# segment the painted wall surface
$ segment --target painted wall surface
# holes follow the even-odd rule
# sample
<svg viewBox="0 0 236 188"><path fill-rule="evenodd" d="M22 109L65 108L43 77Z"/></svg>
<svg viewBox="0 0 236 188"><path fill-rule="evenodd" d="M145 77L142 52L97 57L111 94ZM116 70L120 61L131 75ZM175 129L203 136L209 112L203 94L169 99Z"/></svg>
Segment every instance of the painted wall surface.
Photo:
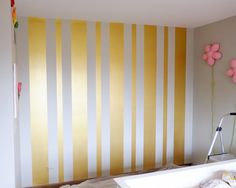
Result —
<svg viewBox="0 0 236 188"><path fill-rule="evenodd" d="M17 174L15 174L15 168L14 135L13 107L13 84L12 61L12 43L13 39L12 30L10 1L0 1L0 45L0 152L0 167L1 187L12 187L10 188L16 187L15 179Z"/></svg>
<svg viewBox="0 0 236 188"><path fill-rule="evenodd" d="M215 86L214 92L213 119L214 128L218 125L221 116L232 111L236 111L236 85L232 83L231 79L224 74L229 67L229 62L232 58L236 58L236 39L235 35L236 31L236 16L228 19L195 29L194 40L195 57L194 64L194 113L193 142L193 162L198 163L203 162L209 148L211 140L211 119L212 115L211 102L212 97L211 86L212 85L211 78L211 74L212 68L202 61L203 48L207 43L218 42L221 44L221 50L223 54L223 58L217 62L214 68ZM233 124L234 118L227 118L223 126L223 135L226 151L228 152L232 136ZM233 142L232 153L236 154L236 141L234 138Z"/></svg>
<svg viewBox="0 0 236 188"><path fill-rule="evenodd" d="M164 27L115 23L108 23L61 20L49 20L33 18L19 18L20 27L17 33L17 59L19 63L19 79L23 84L23 89L20 101L20 110L22 186L51 183L61 181L121 173L127 171L142 169L146 169L173 163L180 164L191 162L192 144L192 69L193 31L185 28Z"/></svg>

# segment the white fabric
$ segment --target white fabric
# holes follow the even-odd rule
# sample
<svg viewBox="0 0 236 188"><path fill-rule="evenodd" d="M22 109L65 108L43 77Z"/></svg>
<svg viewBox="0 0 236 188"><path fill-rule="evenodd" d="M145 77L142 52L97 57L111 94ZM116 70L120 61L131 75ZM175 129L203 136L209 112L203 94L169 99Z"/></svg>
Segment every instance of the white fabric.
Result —
<svg viewBox="0 0 236 188"><path fill-rule="evenodd" d="M107 179L100 181L102 180L97 180L96 179L92 180L86 181L80 184L76 185L71 185L73 186L67 185L62 186L59 188L117 188L117 185L113 179Z"/></svg>
<svg viewBox="0 0 236 188"><path fill-rule="evenodd" d="M222 176L222 179L226 182L232 187L235 188L236 186L236 173L234 172L224 172Z"/></svg>
<svg viewBox="0 0 236 188"><path fill-rule="evenodd" d="M200 188L229 188L232 186L230 186L226 183L223 181L219 179L212 179L214 180L210 180L200 185Z"/></svg>

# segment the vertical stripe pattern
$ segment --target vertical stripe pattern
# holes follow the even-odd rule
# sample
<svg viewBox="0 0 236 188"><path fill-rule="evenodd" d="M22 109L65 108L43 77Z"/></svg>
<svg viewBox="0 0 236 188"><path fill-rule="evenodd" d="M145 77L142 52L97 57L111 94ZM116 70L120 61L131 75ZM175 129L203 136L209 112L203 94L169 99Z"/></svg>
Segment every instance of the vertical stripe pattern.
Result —
<svg viewBox="0 0 236 188"><path fill-rule="evenodd" d="M111 174L123 173L123 137L124 121L123 123L124 116L123 111L124 113L124 25L122 24L111 23L110 26L110 119L110 135L111 133L110 141L111 145L110 146L110 152L111 150L110 157L111 161L110 165L110 170Z"/></svg>
<svg viewBox="0 0 236 188"><path fill-rule="evenodd" d="M102 100L101 93L101 88L102 84L101 79L102 74L101 76L102 71L101 66L101 23L97 22L99 23L96 23L96 123L97 141L97 176L101 176L102 175L101 160L101 154L102 150L101 141L101 113L102 109L101 100Z"/></svg>
<svg viewBox="0 0 236 188"><path fill-rule="evenodd" d="M174 80L175 78L175 28L172 28L172 27L168 29L168 81L167 103L167 152L166 150L167 157L166 155L167 160L167 164L169 164L173 163L174 143L174 106L175 84Z"/></svg>
<svg viewBox="0 0 236 188"><path fill-rule="evenodd" d="M143 149L144 145L144 26L138 25L136 28L136 169L139 170L143 168L143 157L144 153Z"/></svg>
<svg viewBox="0 0 236 188"><path fill-rule="evenodd" d="M71 73L71 41L70 22L68 21L63 21L62 24L62 96L63 104L62 102L63 108L63 156L64 162L63 160L64 168L64 181L68 181L73 179L73 155L72 134L72 87L71 78L72 80Z"/></svg>
<svg viewBox="0 0 236 188"><path fill-rule="evenodd" d="M157 34L156 30L156 26L145 26L144 29L144 167L145 169L149 169L155 166L155 150L156 136L155 138L156 130L156 76L156 34Z"/></svg>
<svg viewBox="0 0 236 188"><path fill-rule="evenodd" d="M109 50L109 32L110 34L109 24L105 23L102 23L101 26L101 39L101 48L102 58L101 56L102 62L102 118L102 129L101 133L102 139L102 162L101 160L102 166L102 175L105 176L110 174L110 84L109 61L110 57Z"/></svg>
<svg viewBox="0 0 236 188"><path fill-rule="evenodd" d="M135 171L136 169L136 25L132 25L132 137L132 171Z"/></svg>
<svg viewBox="0 0 236 188"><path fill-rule="evenodd" d="M87 103L88 105L87 98L87 44L86 40L87 36L87 28L85 22L81 22L73 21L71 27L71 40L72 76L72 111L73 133L73 140L74 174L74 179L83 179L88 177L88 142L87 137L88 133L87 126L88 122L87 121Z"/></svg>
<svg viewBox="0 0 236 188"><path fill-rule="evenodd" d="M167 103L168 85L168 27L165 27L164 30L164 69L163 67L164 71L163 86L163 165L166 165L167 161L167 112L168 108Z"/></svg>
<svg viewBox="0 0 236 188"><path fill-rule="evenodd" d="M17 56L19 64L19 78L23 83L22 95L20 101L20 133L22 176L22 186L27 186L83 179L91 177L112 175L126 172L153 168L172 163L180 164L191 162L192 108L192 49L193 34L192 30L181 28L113 23L87 22L74 20L48 20L36 18L22 19L20 21L21 27L17 32Z"/></svg>
<svg viewBox="0 0 236 188"><path fill-rule="evenodd" d="M97 133L96 126L96 24L94 23L88 23L87 26L87 74L88 72L87 78L88 87L87 85L88 96L88 101L87 99L88 105L88 177L96 177L97 173L97 156L96 158L97 152L97 138L96 131Z"/></svg>
<svg viewBox="0 0 236 188"><path fill-rule="evenodd" d="M61 21L57 20L56 23L56 53L57 73L57 118L58 136L57 134L58 142L58 174L59 182L63 182L64 178L64 171L63 158L64 160L63 153L63 116L62 93L62 26Z"/></svg>
<svg viewBox="0 0 236 188"><path fill-rule="evenodd" d="M46 36L46 51L47 73L47 101L48 109L47 113L48 119L48 160L49 168L48 166L49 172L49 181L50 183L54 183L58 182L58 151L57 132L58 134L57 127L57 79L56 58L56 41L55 28L55 24L54 20L48 20L46 24L47 29Z"/></svg>
<svg viewBox="0 0 236 188"><path fill-rule="evenodd" d="M157 27L157 49L156 54L157 52L157 57L156 74L157 72L156 79L156 150L155 148L156 154L156 165L157 167L161 167L162 166L163 158L163 104L164 94L163 89L164 81L163 83L164 77L164 47L163 49L164 43L164 28L162 27Z"/></svg>
<svg viewBox="0 0 236 188"><path fill-rule="evenodd" d="M132 144L132 25L130 25L126 24L124 28L124 134L123 138L124 140L123 144L124 150L123 156L124 160L124 171L126 172L130 172L131 170Z"/></svg>
<svg viewBox="0 0 236 188"><path fill-rule="evenodd" d="M48 183L49 179L48 166L48 144L47 111L47 96L46 65L46 21L43 19L39 19L29 18L29 60L30 94L30 113L31 119L30 121L31 125L32 147L32 162L33 184L37 185L41 184Z"/></svg>
<svg viewBox="0 0 236 188"><path fill-rule="evenodd" d="M186 29L184 28L176 28L175 35L175 88L175 96L174 102L175 100L174 111L175 109L174 116L174 163L177 164L183 164L184 162L184 146L185 124L185 93L186 73L185 75L186 69Z"/></svg>

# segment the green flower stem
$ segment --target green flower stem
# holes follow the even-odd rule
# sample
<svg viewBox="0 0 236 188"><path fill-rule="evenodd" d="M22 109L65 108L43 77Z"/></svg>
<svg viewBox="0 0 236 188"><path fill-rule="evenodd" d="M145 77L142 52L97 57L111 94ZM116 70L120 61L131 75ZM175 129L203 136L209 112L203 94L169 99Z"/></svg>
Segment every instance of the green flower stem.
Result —
<svg viewBox="0 0 236 188"><path fill-rule="evenodd" d="M215 90L215 86L214 71L214 67L213 65L211 72L211 140L213 139L214 129L214 106ZM215 151L213 148L213 153L215 153Z"/></svg>

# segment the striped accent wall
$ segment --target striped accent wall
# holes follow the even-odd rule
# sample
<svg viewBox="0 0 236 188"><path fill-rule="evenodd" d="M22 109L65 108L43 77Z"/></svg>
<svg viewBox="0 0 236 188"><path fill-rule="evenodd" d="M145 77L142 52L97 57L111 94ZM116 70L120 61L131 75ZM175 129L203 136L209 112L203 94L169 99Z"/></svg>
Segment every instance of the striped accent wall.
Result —
<svg viewBox="0 0 236 188"><path fill-rule="evenodd" d="M185 28L163 27L156 26L115 23L86 22L82 21L49 20L36 18L19 18L20 27L17 31L17 56L19 81L23 83L23 88L19 106L20 117L21 171L22 186L27 186L44 184L116 174L143 169L148 169L174 163L179 164L191 162L192 120L192 80L193 74L192 65L193 31Z"/></svg>

